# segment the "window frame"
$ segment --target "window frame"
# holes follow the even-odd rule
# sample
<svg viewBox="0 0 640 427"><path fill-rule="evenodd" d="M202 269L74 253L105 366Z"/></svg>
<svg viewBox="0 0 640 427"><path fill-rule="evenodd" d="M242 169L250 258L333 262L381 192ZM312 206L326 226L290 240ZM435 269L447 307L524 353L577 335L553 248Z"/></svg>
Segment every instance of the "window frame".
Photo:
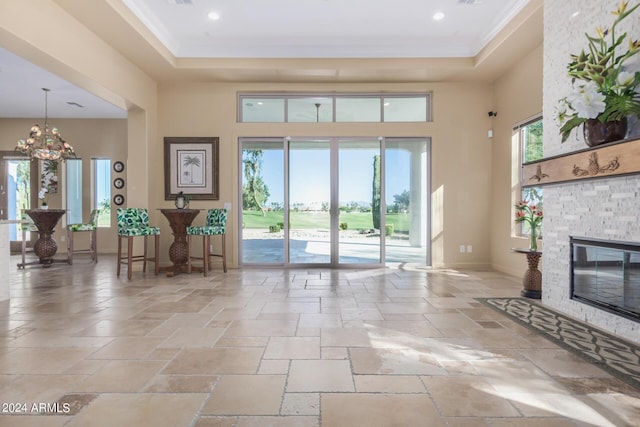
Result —
<svg viewBox="0 0 640 427"><path fill-rule="evenodd" d="M533 202L543 210L544 198L542 186L524 186L524 178L522 175L522 165L542 159L544 154L541 149L539 158L525 160L526 142L526 132L528 127L539 122L542 127L544 124L542 112L530 117L514 125L513 127L512 140L515 136L517 140L517 165L513 165L517 167L517 194L514 194L514 198L511 211L513 219L515 215L515 204L521 201ZM519 224L515 224L513 230L516 237L529 237L530 233L527 229L528 226L525 221ZM543 150L544 142L544 133L542 128L541 135L541 147ZM541 224L538 233L541 238L543 228ZM531 196L532 193L536 194L536 199L532 201Z"/></svg>
<svg viewBox="0 0 640 427"><path fill-rule="evenodd" d="M355 98L363 98L378 99L380 104L380 120L371 122L367 121L362 123L425 123L432 122L432 92L399 92L383 93L367 92L357 93L351 92L339 93L333 92L329 93L323 92L293 92L289 93L265 92L237 92L237 104L236 119L238 123L316 123L313 121L289 121L289 100L293 99L308 98L323 98L330 99L332 104L332 119L330 122L324 121L318 121L321 123L359 123L361 122L336 121L337 114L336 99ZM389 121L385 120L384 108L385 100L395 99L393 98L424 98L426 111L425 112L425 120L415 121ZM245 121L243 111L244 101L254 100L255 98L282 100L283 107L284 111L278 115L283 117L283 121Z"/></svg>

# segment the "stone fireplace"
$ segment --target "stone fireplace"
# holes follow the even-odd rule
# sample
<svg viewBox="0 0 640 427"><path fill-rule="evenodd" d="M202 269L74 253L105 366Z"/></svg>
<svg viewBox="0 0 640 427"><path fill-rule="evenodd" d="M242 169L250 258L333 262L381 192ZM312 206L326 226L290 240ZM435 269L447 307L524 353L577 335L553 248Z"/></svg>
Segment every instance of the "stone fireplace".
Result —
<svg viewBox="0 0 640 427"><path fill-rule="evenodd" d="M635 342L640 342L640 322L606 309L601 305L588 304L583 300L575 299L572 294L571 238L588 240L640 242L640 220L638 207L640 199L640 178L628 176L626 177L601 179L554 185L544 187L545 208L542 268L542 300L543 304Z"/></svg>
<svg viewBox="0 0 640 427"><path fill-rule="evenodd" d="M600 305L592 304L573 298L571 282L571 237L586 239L623 242L640 242L640 174L613 177L606 177L554 184L543 187L544 211L542 258L542 303L550 307L632 341L640 343L640 324L637 320L605 309ZM617 1L583 0L568 0L563 2L544 0L544 53L543 78L544 158L563 155L587 148L581 132L573 132L567 141L562 144L558 126L554 118L559 99L569 94L571 90L571 80L567 75L566 67L572 53L578 53L586 47L585 30L610 25L610 13L617 5ZM627 31L637 37L640 26L640 14L634 13L620 28L621 33ZM634 121L627 137L638 137L640 125ZM640 70L640 58L632 65Z"/></svg>

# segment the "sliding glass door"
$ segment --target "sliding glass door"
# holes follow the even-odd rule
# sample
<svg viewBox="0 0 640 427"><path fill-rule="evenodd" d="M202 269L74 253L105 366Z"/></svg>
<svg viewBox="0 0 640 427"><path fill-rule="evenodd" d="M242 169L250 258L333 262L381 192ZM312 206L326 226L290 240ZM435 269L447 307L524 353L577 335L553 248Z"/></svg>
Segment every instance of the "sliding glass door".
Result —
<svg viewBox="0 0 640 427"><path fill-rule="evenodd" d="M383 208L380 145L379 139L367 140L346 140L342 139L337 141L338 155L338 243L339 264L379 264L381 259L381 232L384 232L384 218L385 212Z"/></svg>
<svg viewBox="0 0 640 427"><path fill-rule="evenodd" d="M240 172L242 217L241 218L242 235L240 255L243 263L258 264L285 264L284 235L285 207L284 202L284 156L283 139L276 140L262 139L244 139L241 144Z"/></svg>
<svg viewBox="0 0 640 427"><path fill-rule="evenodd" d="M427 163L428 140L393 139L386 143L384 138L302 138L258 139L244 138L240 141L242 204L241 264L309 266L337 266L341 265L380 266L387 262L408 262L426 264L428 259L427 202L428 198Z"/></svg>

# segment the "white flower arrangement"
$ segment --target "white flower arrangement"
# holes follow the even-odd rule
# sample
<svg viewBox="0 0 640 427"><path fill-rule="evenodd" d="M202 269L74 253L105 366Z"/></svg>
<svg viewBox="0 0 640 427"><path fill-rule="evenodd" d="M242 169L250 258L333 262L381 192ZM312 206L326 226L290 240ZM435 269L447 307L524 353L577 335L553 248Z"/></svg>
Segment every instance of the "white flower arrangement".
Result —
<svg viewBox="0 0 640 427"><path fill-rule="evenodd" d="M622 52L620 48L627 37L627 33L617 36L615 31L618 24L638 8L640 3L627 10L629 1L621 1L616 10L611 12L616 18L611 27L605 30L596 27L595 36L585 35L588 42L588 51L583 50L577 55L570 55L571 61L567 66L568 74L572 79L573 92L560 100L556 108L556 116L563 142L567 140L572 130L590 119L597 119L601 122L619 121L633 114L640 119L640 95L637 91L640 81L640 71L630 72L624 69L625 61L640 52L640 41L629 38L626 50Z"/></svg>
<svg viewBox="0 0 640 427"><path fill-rule="evenodd" d="M44 188L41 188L39 192L38 197L41 200L43 200L42 205L43 206L47 206L46 196L48 191L48 189L43 187Z"/></svg>

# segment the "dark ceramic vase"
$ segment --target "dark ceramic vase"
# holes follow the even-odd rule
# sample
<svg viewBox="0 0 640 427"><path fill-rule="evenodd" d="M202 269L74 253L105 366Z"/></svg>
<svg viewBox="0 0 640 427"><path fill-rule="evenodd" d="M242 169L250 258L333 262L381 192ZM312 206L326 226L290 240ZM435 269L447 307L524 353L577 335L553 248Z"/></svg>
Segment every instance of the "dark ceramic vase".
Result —
<svg viewBox="0 0 640 427"><path fill-rule="evenodd" d="M618 121L611 121L603 123L597 119L588 119L584 124L583 131L586 144L591 147L596 146L610 142L624 139L627 131L627 118L625 117Z"/></svg>

